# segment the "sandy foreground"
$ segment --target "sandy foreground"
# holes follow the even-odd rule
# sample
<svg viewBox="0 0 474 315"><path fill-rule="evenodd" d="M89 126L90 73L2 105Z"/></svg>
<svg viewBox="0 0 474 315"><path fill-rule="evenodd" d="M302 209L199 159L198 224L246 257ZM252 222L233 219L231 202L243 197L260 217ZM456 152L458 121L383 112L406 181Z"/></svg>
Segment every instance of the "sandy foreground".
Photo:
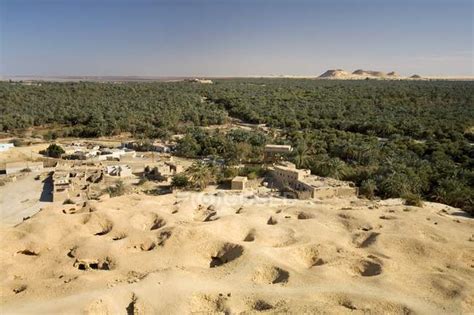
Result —
<svg viewBox="0 0 474 315"><path fill-rule="evenodd" d="M282 199L274 197L259 197L252 193L211 192L207 193L178 193L162 196L129 195L78 205L52 205L14 227L1 227L0 273L1 289L0 309L2 314L128 314L245 313L314 313L335 314L348 313L401 314L411 313L432 314L467 314L474 311L474 220L465 216L459 210L440 204L428 203L422 208L402 205L400 200L370 201L355 198L325 200L320 202Z"/></svg>

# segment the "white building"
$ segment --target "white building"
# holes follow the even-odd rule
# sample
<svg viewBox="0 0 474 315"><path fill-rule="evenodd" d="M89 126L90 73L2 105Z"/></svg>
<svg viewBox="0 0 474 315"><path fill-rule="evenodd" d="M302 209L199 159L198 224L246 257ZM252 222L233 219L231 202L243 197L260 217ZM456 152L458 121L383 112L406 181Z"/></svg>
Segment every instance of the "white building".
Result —
<svg viewBox="0 0 474 315"><path fill-rule="evenodd" d="M98 161L109 160L120 160L121 157L126 157L124 156L132 157L136 157L136 151L129 149L102 149L97 157Z"/></svg>
<svg viewBox="0 0 474 315"><path fill-rule="evenodd" d="M130 167L127 165L115 165L113 166L107 166L105 170L105 173L111 176L126 177L130 176L132 175L132 171Z"/></svg>
<svg viewBox="0 0 474 315"><path fill-rule="evenodd" d="M7 175L20 172L28 170L33 172L38 171L42 171L43 169L43 162L14 162L10 163L6 163L5 166L5 171Z"/></svg>
<svg viewBox="0 0 474 315"><path fill-rule="evenodd" d="M153 150L162 153L167 153L171 152L171 151L170 147L161 143L159 143L155 142L153 145Z"/></svg>
<svg viewBox="0 0 474 315"><path fill-rule="evenodd" d="M9 150L9 149L14 147L14 144L12 143L0 143L0 152L3 152Z"/></svg>

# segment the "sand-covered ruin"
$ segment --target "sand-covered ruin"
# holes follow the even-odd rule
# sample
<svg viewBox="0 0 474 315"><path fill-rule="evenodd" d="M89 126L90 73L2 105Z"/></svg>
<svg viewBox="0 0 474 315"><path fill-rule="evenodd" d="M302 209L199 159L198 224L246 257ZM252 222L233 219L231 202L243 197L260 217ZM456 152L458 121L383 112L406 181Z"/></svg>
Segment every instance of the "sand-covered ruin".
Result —
<svg viewBox="0 0 474 315"><path fill-rule="evenodd" d="M458 210L441 204L425 203L424 207L405 206L400 200L372 201L356 198L313 200L290 200L252 191L242 192L217 191L212 189L205 192L181 192L160 196L135 194L72 205L53 204L17 226L3 227L0 234L1 246L0 266L2 314L115 314L256 313L313 313L455 314L472 312L474 308L474 222Z"/></svg>

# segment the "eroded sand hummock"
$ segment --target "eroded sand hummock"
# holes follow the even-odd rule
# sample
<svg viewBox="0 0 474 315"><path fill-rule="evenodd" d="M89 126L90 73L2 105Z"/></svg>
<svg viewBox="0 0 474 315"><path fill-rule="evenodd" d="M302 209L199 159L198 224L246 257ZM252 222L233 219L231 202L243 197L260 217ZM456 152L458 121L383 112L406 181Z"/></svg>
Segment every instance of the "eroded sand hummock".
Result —
<svg viewBox="0 0 474 315"><path fill-rule="evenodd" d="M474 308L474 221L453 208L428 202L423 208L404 206L397 200L373 202L358 199L346 200L326 200L321 203L273 198L263 199L242 195L239 202L225 202L228 193L209 194L195 193L161 196L129 195L81 205L68 205L46 208L30 219L15 227L5 228L1 231L1 260L0 269L2 314L34 313L55 314L184 314L192 312L209 313L333 313L405 314L410 313L441 314L470 313Z"/></svg>

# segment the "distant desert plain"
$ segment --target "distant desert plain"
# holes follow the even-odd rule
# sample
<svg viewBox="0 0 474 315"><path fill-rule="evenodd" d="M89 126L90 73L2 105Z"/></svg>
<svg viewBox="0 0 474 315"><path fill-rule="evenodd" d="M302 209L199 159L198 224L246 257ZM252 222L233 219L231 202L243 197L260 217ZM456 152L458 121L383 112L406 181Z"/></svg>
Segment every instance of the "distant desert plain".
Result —
<svg viewBox="0 0 474 315"><path fill-rule="evenodd" d="M209 79L256 78L284 78L307 79L328 79L351 80L375 79L382 80L456 80L469 81L474 80L473 76L424 76L415 74L404 76L394 71L386 72L375 70L368 70L358 69L352 72L341 69L330 69L319 75L293 75L287 74L267 75L231 76L224 77L222 76L201 76L197 75L193 76L129 76L125 75L121 76L54 76L20 75L10 76L8 75L0 76L0 80L6 81L10 80L15 81L34 81L57 82L75 82L80 81L103 82L139 82L162 81L178 81L187 80L198 77Z"/></svg>

